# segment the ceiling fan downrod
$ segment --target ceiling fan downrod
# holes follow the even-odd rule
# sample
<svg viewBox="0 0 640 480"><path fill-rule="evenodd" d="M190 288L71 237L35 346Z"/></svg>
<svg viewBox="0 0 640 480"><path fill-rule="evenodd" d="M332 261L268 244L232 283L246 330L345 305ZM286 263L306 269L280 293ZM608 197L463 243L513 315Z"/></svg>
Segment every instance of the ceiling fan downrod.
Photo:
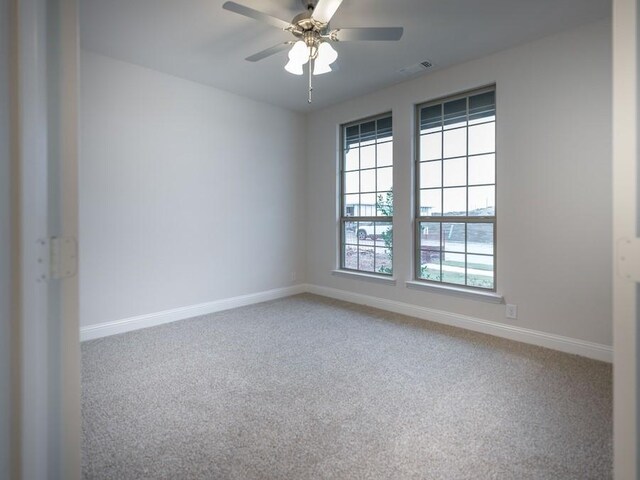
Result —
<svg viewBox="0 0 640 480"><path fill-rule="evenodd" d="M312 82L312 74L314 58L310 58L309 60L308 77L308 103L311 104L312 102L312 93L313 89Z"/></svg>
<svg viewBox="0 0 640 480"><path fill-rule="evenodd" d="M315 8L317 1L315 0L301 0L301 2L304 8L307 10L312 12Z"/></svg>

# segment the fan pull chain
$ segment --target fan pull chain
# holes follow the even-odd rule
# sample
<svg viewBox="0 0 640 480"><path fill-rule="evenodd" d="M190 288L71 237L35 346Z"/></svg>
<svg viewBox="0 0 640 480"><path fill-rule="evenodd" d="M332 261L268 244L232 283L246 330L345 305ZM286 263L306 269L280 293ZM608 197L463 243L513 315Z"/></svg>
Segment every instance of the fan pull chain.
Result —
<svg viewBox="0 0 640 480"><path fill-rule="evenodd" d="M309 75L308 94L308 103L311 104L312 102L312 93L313 89L312 82L312 76L313 64L314 60L310 58L309 63L309 72L308 77Z"/></svg>

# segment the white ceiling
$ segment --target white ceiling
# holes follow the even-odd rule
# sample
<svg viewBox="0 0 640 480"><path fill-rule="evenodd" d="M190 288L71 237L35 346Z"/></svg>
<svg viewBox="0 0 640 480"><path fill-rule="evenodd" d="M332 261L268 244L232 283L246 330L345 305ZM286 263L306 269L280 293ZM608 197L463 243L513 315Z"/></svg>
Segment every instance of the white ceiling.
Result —
<svg viewBox="0 0 640 480"><path fill-rule="evenodd" d="M347 42L334 45L339 54L337 71L314 78L314 98L312 106L307 105L307 79L287 73L283 68L286 61L285 51L256 63L246 62L244 58L263 49L292 38L288 33L222 9L223 0L80 0L80 27L82 48L294 110L307 111L324 107L408 79L398 70L425 60L434 63L433 70L475 58L557 32L609 16L611 7L609 0L345 0L333 18L331 27L404 26L404 37L398 42ZM240 3L288 21L303 10L299 0L235 0Z"/></svg>

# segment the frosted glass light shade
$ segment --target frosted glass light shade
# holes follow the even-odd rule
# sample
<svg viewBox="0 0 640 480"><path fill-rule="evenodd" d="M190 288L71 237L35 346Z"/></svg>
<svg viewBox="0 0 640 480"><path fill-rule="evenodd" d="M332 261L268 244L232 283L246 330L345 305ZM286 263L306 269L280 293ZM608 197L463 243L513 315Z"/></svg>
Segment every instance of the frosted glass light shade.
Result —
<svg viewBox="0 0 640 480"><path fill-rule="evenodd" d="M293 60L289 60L289 62L284 67L286 71L295 75L303 75L303 63L296 62Z"/></svg>
<svg viewBox="0 0 640 480"><path fill-rule="evenodd" d="M309 49L304 41L298 40L291 49L288 54L290 61L297 63L301 65L305 64L309 59Z"/></svg>
<svg viewBox="0 0 640 480"><path fill-rule="evenodd" d="M330 72L332 71L331 67L327 64L323 64L319 62L316 60L314 65L313 74L315 75L319 75Z"/></svg>
<svg viewBox="0 0 640 480"><path fill-rule="evenodd" d="M332 71L330 64L334 62L337 58L338 54L329 43L324 42L319 45L318 50L317 56L314 63L313 75L320 75Z"/></svg>
<svg viewBox="0 0 640 480"><path fill-rule="evenodd" d="M338 58L338 54L332 46L327 42L322 42L319 46L317 55L316 62L327 66L333 63Z"/></svg>

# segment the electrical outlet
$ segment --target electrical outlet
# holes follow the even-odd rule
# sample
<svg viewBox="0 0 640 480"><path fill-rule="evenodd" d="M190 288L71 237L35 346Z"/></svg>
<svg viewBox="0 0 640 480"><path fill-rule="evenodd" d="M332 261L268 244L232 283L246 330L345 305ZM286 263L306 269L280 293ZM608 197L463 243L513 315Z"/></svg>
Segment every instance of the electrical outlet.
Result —
<svg viewBox="0 0 640 480"><path fill-rule="evenodd" d="M296 272L291 272L291 281L296 281Z"/></svg>
<svg viewBox="0 0 640 480"><path fill-rule="evenodd" d="M510 319L517 319L517 305L511 304L507 304L506 307L506 317Z"/></svg>

